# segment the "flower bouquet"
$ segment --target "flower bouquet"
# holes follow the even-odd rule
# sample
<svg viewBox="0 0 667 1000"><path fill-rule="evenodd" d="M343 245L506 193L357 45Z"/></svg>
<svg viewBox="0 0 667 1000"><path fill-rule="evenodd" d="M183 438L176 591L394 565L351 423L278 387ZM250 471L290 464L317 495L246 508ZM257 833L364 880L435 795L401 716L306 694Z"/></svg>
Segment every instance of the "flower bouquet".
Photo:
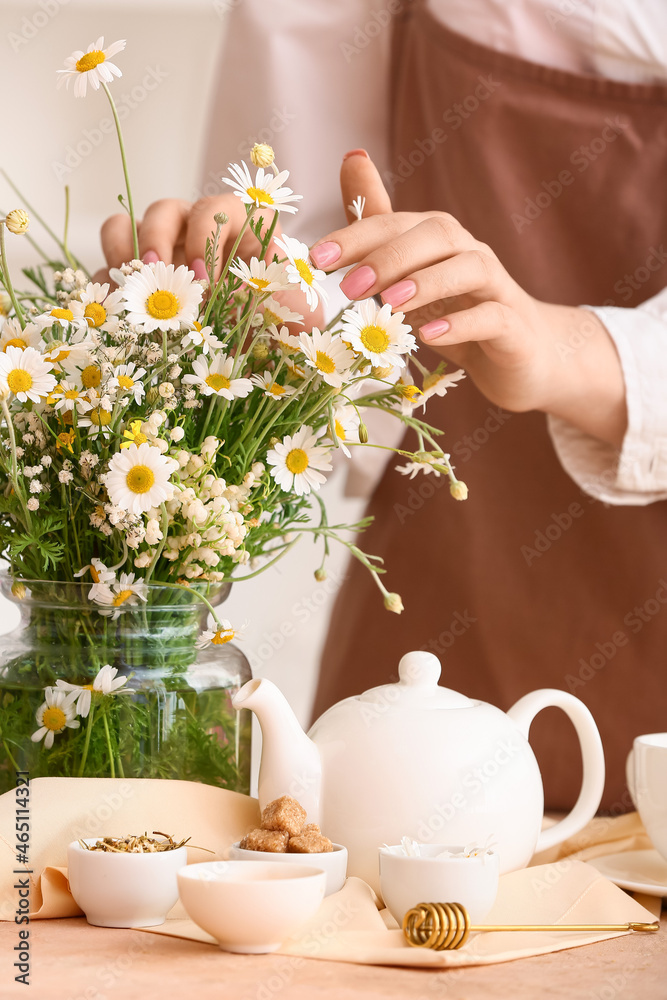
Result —
<svg viewBox="0 0 667 1000"><path fill-rule="evenodd" d="M12 279L6 234L26 234L29 214L17 208L0 221L0 280L4 289L0 324L0 549L10 565L5 592L25 610L23 632L6 649L0 684L0 777L9 788L14 773L183 777L247 788L247 734L229 706L230 692L248 677L244 656L228 644L237 630L215 610L232 580L249 579L281 559L305 533L322 543L322 560L315 573L322 579L331 540L338 540L369 568L388 610L401 612L401 598L383 586L381 560L362 552L353 537L366 523L330 525L319 493L336 453L349 458L351 448L372 447L363 414L383 409L417 432L419 451L403 452L405 475L421 470L449 477L456 500L467 493L435 439L439 432L417 417L415 409L434 393L443 394L463 373L429 372L413 358L424 380L421 389L410 380L407 363L416 345L402 314L370 300L342 311L320 330L280 302L280 292L298 287L312 310L325 298L324 275L310 263L308 247L290 236L273 237L278 216L296 212L299 197L286 185L289 171L276 168L271 147L257 146L247 163L233 164L224 179L245 207L245 218L228 258L221 260L228 217L217 215L206 249L207 280L197 280L188 267L133 259L111 273L112 283L95 283L64 241L58 241L60 260L53 261L34 243L43 260L24 272L32 287L21 291ZM116 121L126 188L122 201L129 214L138 259L137 227L121 130L109 85L121 72L110 59L125 47L101 40L68 58L60 81L74 80L74 95L85 96L88 83L106 93ZM256 237L257 253L248 263L236 255L247 230ZM353 206L360 219L364 202Z"/></svg>

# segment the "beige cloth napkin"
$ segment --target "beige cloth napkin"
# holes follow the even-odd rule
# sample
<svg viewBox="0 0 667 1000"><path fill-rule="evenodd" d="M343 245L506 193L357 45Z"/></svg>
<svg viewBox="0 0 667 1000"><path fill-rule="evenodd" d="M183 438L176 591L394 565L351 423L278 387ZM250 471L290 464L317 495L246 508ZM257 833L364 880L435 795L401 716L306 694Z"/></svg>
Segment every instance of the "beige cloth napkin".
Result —
<svg viewBox="0 0 667 1000"><path fill-rule="evenodd" d="M214 850L214 855L189 849L189 863L224 857L228 846L257 824L260 813L255 799L213 787L189 782L142 779L97 779L43 778L30 782L31 830L30 858L33 918L71 916L80 913L68 891L66 872L66 847L75 838L160 830L179 836L191 836L194 844ZM312 923L282 947L281 954L368 964L436 967L489 964L578 946L618 935L601 933L569 933L499 932L473 935L460 952L438 953L409 947L387 910L379 911L372 890L360 879L350 878L342 890L326 898ZM497 901L485 923L590 923L653 919L652 914L590 866L561 854L550 863L502 876ZM564 849L590 856L650 846L636 813L614 819L595 820ZM13 919L16 903L15 878L15 798L12 792L0 796L0 919ZM176 906L165 924L149 931L215 944L214 940L188 919Z"/></svg>

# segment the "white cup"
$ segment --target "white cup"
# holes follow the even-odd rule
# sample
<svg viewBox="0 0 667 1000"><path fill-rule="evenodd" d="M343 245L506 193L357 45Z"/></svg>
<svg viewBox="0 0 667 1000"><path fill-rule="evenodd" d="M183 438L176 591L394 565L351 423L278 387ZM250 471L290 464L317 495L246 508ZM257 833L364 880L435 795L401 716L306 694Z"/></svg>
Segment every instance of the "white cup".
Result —
<svg viewBox="0 0 667 1000"><path fill-rule="evenodd" d="M643 735L636 737L626 763L626 775L629 791L647 832L657 851L667 860L667 733Z"/></svg>

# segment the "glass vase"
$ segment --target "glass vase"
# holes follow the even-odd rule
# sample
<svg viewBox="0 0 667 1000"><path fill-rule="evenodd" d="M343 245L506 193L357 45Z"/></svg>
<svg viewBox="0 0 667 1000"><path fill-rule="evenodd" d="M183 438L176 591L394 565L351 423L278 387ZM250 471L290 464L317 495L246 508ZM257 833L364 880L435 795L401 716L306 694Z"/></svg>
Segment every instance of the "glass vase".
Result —
<svg viewBox="0 0 667 1000"><path fill-rule="evenodd" d="M230 585L195 584L189 587L147 586L147 602L125 603L106 614L87 597L92 584L12 580L0 574L0 592L20 608L21 624L12 632L0 637L0 793L15 786L15 771L27 771L31 778L46 776L165 778L191 780L249 793L251 713L236 713L230 702L235 692L251 677L248 660L231 642L199 649L196 644L206 626L208 611L200 596L214 606L226 598Z"/></svg>

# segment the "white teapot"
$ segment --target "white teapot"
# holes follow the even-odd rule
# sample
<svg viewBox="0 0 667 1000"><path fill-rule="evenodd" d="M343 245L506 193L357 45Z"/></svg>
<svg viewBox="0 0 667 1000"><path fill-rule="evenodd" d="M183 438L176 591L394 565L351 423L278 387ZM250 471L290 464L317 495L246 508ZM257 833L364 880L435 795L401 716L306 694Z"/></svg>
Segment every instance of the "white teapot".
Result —
<svg viewBox="0 0 667 1000"><path fill-rule="evenodd" d="M257 714L263 737L259 784L259 807L286 793L297 799L332 841L346 845L349 853L348 873L362 878L379 892L378 849L383 843L396 844L406 835L419 841L455 845L494 842L502 873L526 866L535 850L548 849L575 834L593 817L599 805L604 783L604 757L599 733L589 709L573 695L556 689L537 690L521 698L507 713L438 685L441 665L433 653L418 651L405 654L399 664L399 682L378 687L332 706L305 735L285 698L273 683L264 679L249 680L232 699L235 709L249 708ZM543 788L538 765L526 737L535 714L548 706L562 707L575 726L583 755L583 783L576 805L566 817L542 832Z"/></svg>

